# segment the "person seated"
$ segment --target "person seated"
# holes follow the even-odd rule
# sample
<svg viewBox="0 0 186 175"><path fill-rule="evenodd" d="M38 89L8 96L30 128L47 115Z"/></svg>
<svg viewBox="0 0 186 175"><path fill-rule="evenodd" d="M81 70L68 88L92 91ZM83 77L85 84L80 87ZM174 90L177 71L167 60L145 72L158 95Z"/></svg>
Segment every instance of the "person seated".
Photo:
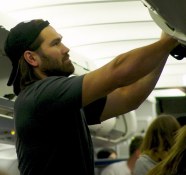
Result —
<svg viewBox="0 0 186 175"><path fill-rule="evenodd" d="M175 142L171 149L170 149L168 154L164 160L163 160L159 163L153 168L149 171L147 175L186 175L186 168L185 164L186 160L186 125L179 129L179 130L176 136Z"/></svg>
<svg viewBox="0 0 186 175"><path fill-rule="evenodd" d="M174 141L174 136L177 131L181 127L175 116L168 114L161 114L151 122L150 126L147 128L141 148L141 154L139 158L137 159L134 170L134 175L146 175L148 171L152 168L159 162L163 160L168 154L169 149L171 148L175 140Z"/></svg>
<svg viewBox="0 0 186 175"><path fill-rule="evenodd" d="M135 163L138 158L140 154L140 147L142 143L143 139L143 137L141 136L134 136L136 137L132 138L129 146L129 156L128 160L125 160L113 163L104 168L101 172L101 175L130 175L132 174Z"/></svg>
<svg viewBox="0 0 186 175"><path fill-rule="evenodd" d="M114 149L110 148L104 148L100 150L97 152L97 159L113 159L117 158L117 153Z"/></svg>

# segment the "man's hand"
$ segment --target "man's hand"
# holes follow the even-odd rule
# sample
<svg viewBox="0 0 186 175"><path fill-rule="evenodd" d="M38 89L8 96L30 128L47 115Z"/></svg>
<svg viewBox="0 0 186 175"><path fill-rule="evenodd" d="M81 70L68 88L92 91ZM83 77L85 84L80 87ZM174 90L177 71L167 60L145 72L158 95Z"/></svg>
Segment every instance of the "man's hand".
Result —
<svg viewBox="0 0 186 175"><path fill-rule="evenodd" d="M160 39L172 39L177 40L175 39L170 35L166 33L163 31L162 31Z"/></svg>
<svg viewBox="0 0 186 175"><path fill-rule="evenodd" d="M174 57L175 59L180 60L181 60L186 57L186 46L181 44L180 44L174 48L170 53L170 55Z"/></svg>
<svg viewBox="0 0 186 175"><path fill-rule="evenodd" d="M174 57L175 59L180 60L181 60L186 57L186 46L182 44L181 45L178 41L178 43L174 49L172 51L171 49L170 55ZM177 40L171 36L163 31L162 31L160 39L170 39Z"/></svg>

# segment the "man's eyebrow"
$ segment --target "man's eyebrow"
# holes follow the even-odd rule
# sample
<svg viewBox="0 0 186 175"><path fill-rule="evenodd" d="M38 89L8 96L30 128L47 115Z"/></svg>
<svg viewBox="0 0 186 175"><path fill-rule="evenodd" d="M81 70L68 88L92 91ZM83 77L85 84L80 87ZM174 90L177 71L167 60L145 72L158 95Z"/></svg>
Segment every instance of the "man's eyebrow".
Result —
<svg viewBox="0 0 186 175"><path fill-rule="evenodd" d="M60 43L62 39L62 38L61 34L60 36L54 39L50 42L50 45L52 45L56 43L57 42L59 42Z"/></svg>

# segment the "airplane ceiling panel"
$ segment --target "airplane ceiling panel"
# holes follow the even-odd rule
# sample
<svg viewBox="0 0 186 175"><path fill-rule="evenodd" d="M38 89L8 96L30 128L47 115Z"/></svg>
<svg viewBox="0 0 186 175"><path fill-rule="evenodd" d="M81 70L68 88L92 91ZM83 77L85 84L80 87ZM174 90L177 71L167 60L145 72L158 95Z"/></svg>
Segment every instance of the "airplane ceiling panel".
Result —
<svg viewBox="0 0 186 175"><path fill-rule="evenodd" d="M108 42L98 43L94 44L75 47L72 49L76 52L81 53L86 57L87 57L92 61L90 62L95 62L104 61L102 60L108 61L112 59L117 55L123 52L126 52L135 47L139 47L144 45L149 44L157 40L152 40L148 39L150 40L125 40ZM102 65L97 64L99 68Z"/></svg>
<svg viewBox="0 0 186 175"><path fill-rule="evenodd" d="M87 25L103 23L125 22L147 21L153 21L148 13L148 11L140 1L102 1L98 2L96 1L86 2L86 1L79 3L63 3L47 5L44 0L42 5L37 5L33 6L30 2L30 6L24 6L24 3L19 5L15 4L15 6L11 5L13 7L8 9L5 5L9 0L4 4L0 7L3 12L7 13L15 19L19 21L31 19L36 18L42 18L47 19L52 22L54 26L58 28L61 27L70 27L74 26Z"/></svg>
<svg viewBox="0 0 186 175"><path fill-rule="evenodd" d="M131 23L133 22L121 23L116 23L100 24L94 25L80 26L68 28L59 29L59 32L63 34L65 38L63 39L67 39L68 43L71 47L75 47L77 46L95 44L95 43L114 42L124 40L124 41L137 40L142 40L146 39L149 40L153 38L157 39L160 35L161 30L157 26L154 22L150 21L151 22L139 22ZM131 31L131 29L135 29L138 28L138 30ZM141 32L145 29L146 33Z"/></svg>

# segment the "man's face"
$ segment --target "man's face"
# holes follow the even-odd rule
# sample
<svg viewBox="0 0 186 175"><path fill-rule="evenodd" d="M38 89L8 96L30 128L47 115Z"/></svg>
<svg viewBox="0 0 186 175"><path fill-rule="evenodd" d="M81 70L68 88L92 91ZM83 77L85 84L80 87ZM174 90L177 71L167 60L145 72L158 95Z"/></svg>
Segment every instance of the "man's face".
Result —
<svg viewBox="0 0 186 175"><path fill-rule="evenodd" d="M39 50L37 52L40 58L40 64L39 68L41 72L47 76L67 76L71 75L74 71L74 67L70 59L69 58L69 49L61 42L62 38L51 26L47 26L41 33L41 37L45 40L44 41L41 45Z"/></svg>

